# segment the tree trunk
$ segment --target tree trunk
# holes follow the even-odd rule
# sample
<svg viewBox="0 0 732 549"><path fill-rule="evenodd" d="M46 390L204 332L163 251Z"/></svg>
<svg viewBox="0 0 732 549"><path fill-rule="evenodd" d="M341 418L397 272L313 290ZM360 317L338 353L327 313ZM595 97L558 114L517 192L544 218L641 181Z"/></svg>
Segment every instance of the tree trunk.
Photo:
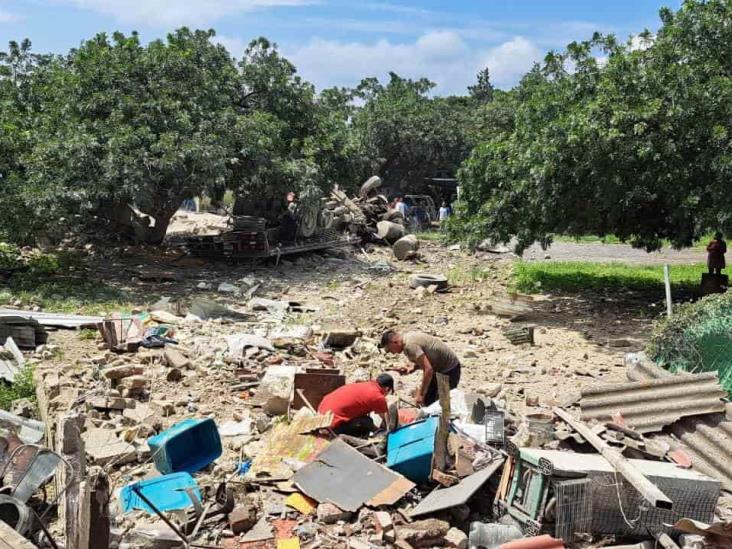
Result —
<svg viewBox="0 0 732 549"><path fill-rule="evenodd" d="M111 223L110 229L114 232L138 243L157 245L161 244L165 238L170 221L178 208L162 208L149 215L134 209L128 204L119 204L105 209L100 215Z"/></svg>

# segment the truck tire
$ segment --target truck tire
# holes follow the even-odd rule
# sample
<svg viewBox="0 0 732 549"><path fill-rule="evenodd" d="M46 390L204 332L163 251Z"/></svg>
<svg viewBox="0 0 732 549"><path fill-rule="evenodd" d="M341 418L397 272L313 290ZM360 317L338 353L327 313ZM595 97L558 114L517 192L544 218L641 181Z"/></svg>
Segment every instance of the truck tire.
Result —
<svg viewBox="0 0 732 549"><path fill-rule="evenodd" d="M421 287L437 286L438 291L448 288L448 283L447 278L441 275L425 274L417 274L411 276L410 279L409 286L414 289Z"/></svg>

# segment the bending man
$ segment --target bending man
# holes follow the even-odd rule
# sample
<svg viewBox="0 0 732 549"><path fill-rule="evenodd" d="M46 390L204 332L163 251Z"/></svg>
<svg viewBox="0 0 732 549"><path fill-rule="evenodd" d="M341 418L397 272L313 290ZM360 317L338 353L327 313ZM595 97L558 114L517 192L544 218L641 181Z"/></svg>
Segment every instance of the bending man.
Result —
<svg viewBox="0 0 732 549"><path fill-rule="evenodd" d="M408 365L397 370L400 374L409 374L418 369L422 369L422 379L420 387L415 391L416 406L428 406L438 399L437 381L434 373L441 373L448 376L451 389L456 388L460 379L461 369L460 362L456 354L443 342L438 338L419 332L409 332L402 334L388 329L381 337L381 347L394 354L403 353L409 360Z"/></svg>
<svg viewBox="0 0 732 549"><path fill-rule="evenodd" d="M354 383L342 386L325 396L318 407L318 413L323 414L330 412L334 413L331 427L336 434L344 434L359 437L368 436L371 432L376 431L376 427L369 413L373 412L381 415L384 429L389 425L388 410L386 396L394 391L394 380L389 374L381 374L373 381Z"/></svg>

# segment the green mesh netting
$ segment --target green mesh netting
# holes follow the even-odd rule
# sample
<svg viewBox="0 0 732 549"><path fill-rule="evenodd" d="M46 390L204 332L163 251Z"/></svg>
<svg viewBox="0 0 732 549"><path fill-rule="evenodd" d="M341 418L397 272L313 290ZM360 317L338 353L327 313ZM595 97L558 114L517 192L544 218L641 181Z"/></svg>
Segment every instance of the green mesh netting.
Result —
<svg viewBox="0 0 732 549"><path fill-rule="evenodd" d="M672 318L661 323L655 330L648 348L648 355L659 364L671 371L697 372L718 371L721 386L732 396L732 292L723 295L708 296L695 303L680 306Z"/></svg>

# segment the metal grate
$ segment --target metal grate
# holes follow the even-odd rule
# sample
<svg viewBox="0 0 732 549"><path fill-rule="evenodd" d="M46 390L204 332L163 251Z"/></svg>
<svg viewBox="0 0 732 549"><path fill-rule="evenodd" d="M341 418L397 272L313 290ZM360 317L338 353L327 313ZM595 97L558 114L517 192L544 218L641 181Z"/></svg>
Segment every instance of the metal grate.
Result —
<svg viewBox="0 0 732 549"><path fill-rule="evenodd" d="M556 502L556 527L554 535L568 542L573 541L579 533L591 533L593 508L591 490L591 481L585 478L568 480L554 483L554 487Z"/></svg>

